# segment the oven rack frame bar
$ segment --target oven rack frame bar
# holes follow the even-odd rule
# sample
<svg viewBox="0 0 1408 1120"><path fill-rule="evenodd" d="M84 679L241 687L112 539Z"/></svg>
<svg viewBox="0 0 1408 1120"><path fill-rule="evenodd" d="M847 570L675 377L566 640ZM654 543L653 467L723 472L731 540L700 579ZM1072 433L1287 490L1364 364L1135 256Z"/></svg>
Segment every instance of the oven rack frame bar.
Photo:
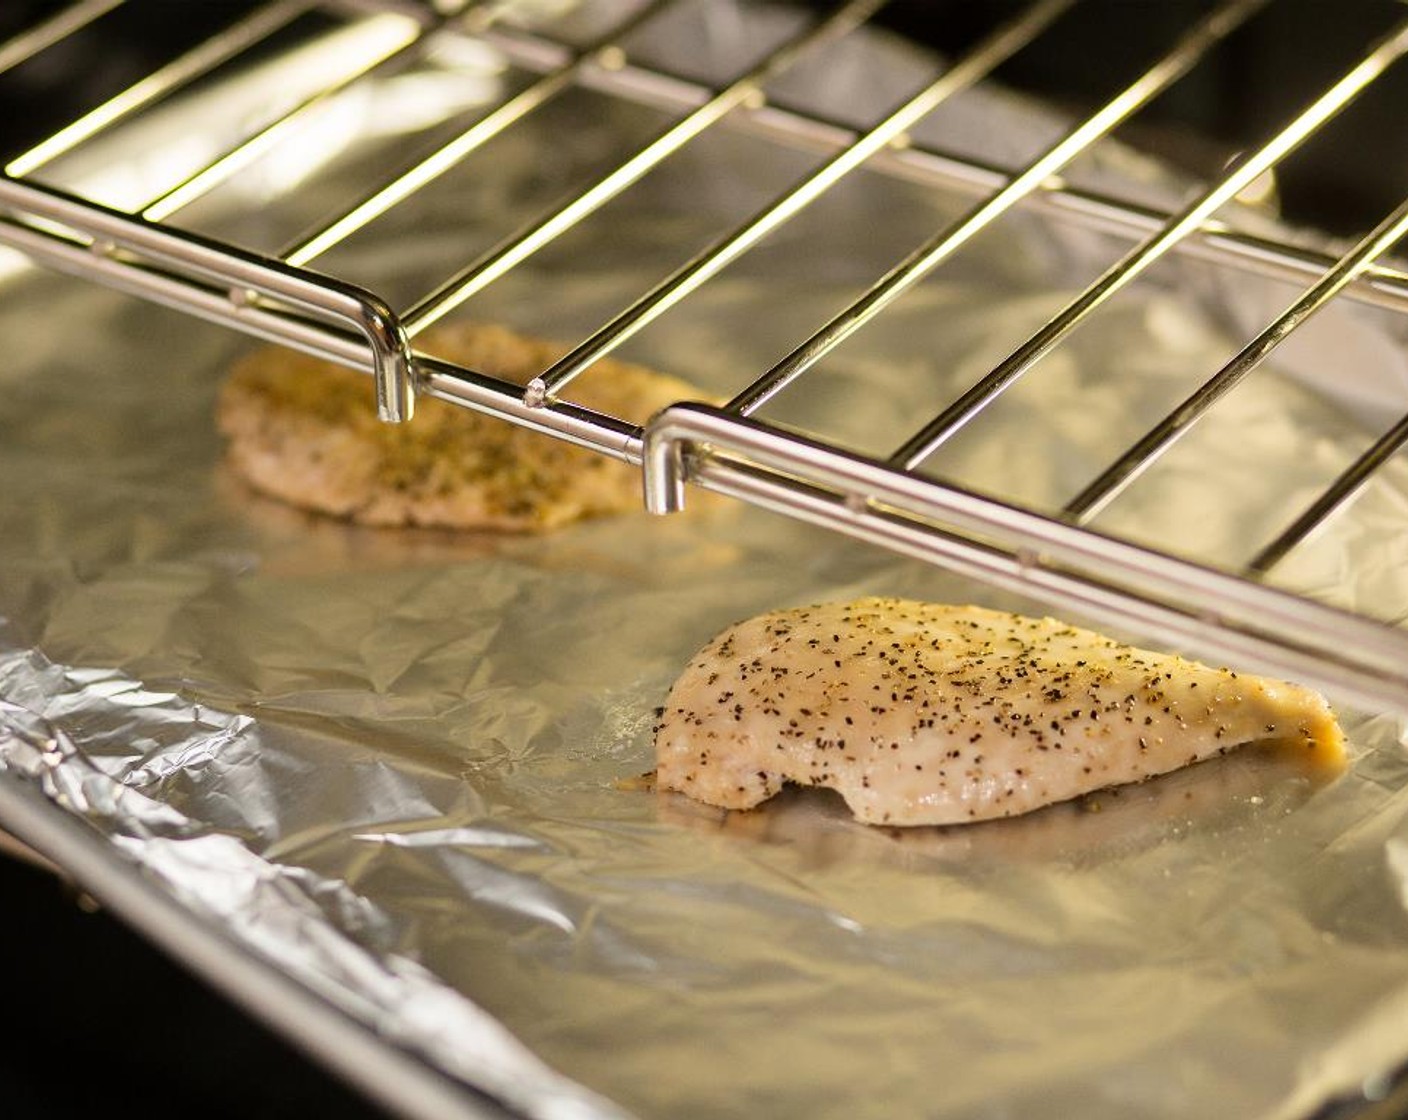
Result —
<svg viewBox="0 0 1408 1120"><path fill-rule="evenodd" d="M864 458L759 421L740 409L676 404L641 428L555 397L413 351L413 337L429 306L398 313L373 293L307 268L313 258L381 213L368 213L313 251L266 257L85 200L8 171L0 177L0 240L45 265L373 374L382 419L407 419L417 395L435 397L552 435L642 468L648 509L664 513L681 506L686 480L1020 592L1037 593L1106 620L1315 684L1357 703L1408 711L1408 631L1261 584L1259 578L1352 496L1408 439L1408 416L1385 433L1239 575L1122 542L1079 524L1081 509L1053 518L913 474L914 462ZM423 20L423 36L461 19L515 64L547 76L538 98L503 117L503 128L574 83L672 111L707 112L699 131L723 121L789 144L834 156L865 139L856 129L765 100L761 84L782 65L774 53L722 91L638 65L621 50L619 27L585 51L516 29L509 33L486 25L483 6L460 5L453 14ZM1313 281L1314 309L1336 296L1408 312L1408 273L1380 261L1397 237L1339 258L1234 229L1207 210L1169 241L1167 250L1285 281ZM1053 172L1011 203L1137 241L1156 237L1179 217L1071 186ZM1019 175L942 151L920 149L899 132L856 165L989 199L1019 182ZM112 9L122 0L83 0L0 47L0 66L17 64ZM316 6L277 0L250 16L255 28L282 26L284 16ZM195 79L228 56L207 42L199 65L169 64L180 85ZM1384 62L1354 93L1408 49L1408 24L1375 46ZM1024 16L1036 31L1074 0L1040 0ZM837 30L864 19L875 4L854 0L831 17ZM827 37L825 24L781 48L796 53ZM317 94L240 143L246 145L321 99ZM85 141L126 114L103 116L80 136ZM368 73L404 54L407 44L365 67ZM441 174L482 141L471 141L434 173ZM672 6L666 0L651 5L642 20ZM357 8L401 10L375 1ZM18 166L40 171L44 158Z"/></svg>

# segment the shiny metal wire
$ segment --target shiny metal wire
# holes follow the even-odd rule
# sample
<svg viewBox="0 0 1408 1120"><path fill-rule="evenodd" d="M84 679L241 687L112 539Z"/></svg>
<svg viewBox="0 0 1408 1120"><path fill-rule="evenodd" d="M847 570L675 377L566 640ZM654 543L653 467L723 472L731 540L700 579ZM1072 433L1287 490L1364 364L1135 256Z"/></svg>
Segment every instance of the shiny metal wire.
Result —
<svg viewBox="0 0 1408 1120"><path fill-rule="evenodd" d="M287 25L313 8L313 0L275 0L149 75L9 162L3 169L8 176L19 178L32 174L114 124L211 71Z"/></svg>
<svg viewBox="0 0 1408 1120"><path fill-rule="evenodd" d="M1308 506L1305 511L1252 559L1247 571L1259 575L1268 572L1299 544L1323 526L1332 514L1351 499L1370 479L1382 467L1408 443L1408 415L1405 415L1369 447Z"/></svg>
<svg viewBox="0 0 1408 1120"><path fill-rule="evenodd" d="M915 467L951 438L1095 311L1175 247L1216 212L1318 131L1408 50L1408 22L1404 22L1261 147L1243 156L1226 176L1172 217L1154 234L1126 254L967 392L896 450L890 461L905 468Z"/></svg>
<svg viewBox="0 0 1408 1120"><path fill-rule="evenodd" d="M743 225L702 252L529 384L527 400L534 404L560 391L568 382L636 333L818 198L946 100L988 75L995 67L1031 41L1071 5L1071 0L1046 0L999 29L955 63L938 78Z"/></svg>
<svg viewBox="0 0 1408 1120"><path fill-rule="evenodd" d="M746 102L762 98L767 82L828 42L853 31L880 7L886 0L849 0L823 21L771 52L766 58L657 136L613 171L519 233L513 235L419 301L405 315L407 330L413 335L418 334L602 206L679 149ZM1042 0L1047 5L1066 4L1070 0Z"/></svg>
<svg viewBox="0 0 1408 1120"><path fill-rule="evenodd" d="M207 165L150 201L140 212L142 218L158 222L169 218L183 207L200 198L247 167L291 133L320 107L355 83L393 68L415 52L423 37L419 34L409 31L386 39L381 54L326 85Z"/></svg>
<svg viewBox="0 0 1408 1120"><path fill-rule="evenodd" d="M1036 0L878 125L862 132L766 99L767 81L805 54L862 24L884 0L849 0L720 90L649 68L628 55L630 34L680 1L649 0L595 42L577 48L498 22L502 4L411 5L417 26L387 39L383 50L258 128L135 214L119 213L35 182L35 174L117 123L238 56L319 4L314 0L274 0L10 161L0 181L0 240L46 264L374 374L382 418L406 419L418 393L488 413L642 467L651 509L677 509L689 481L948 567L1313 683L1367 704L1408 710L1408 633L1264 586L1256 581L1344 505L1408 440L1408 417L1388 430L1239 575L1215 571L1110 538L1083 526L1309 317L1337 298L1408 313L1408 273L1383 258L1408 229L1408 202L1339 259L1230 228L1217 218L1219 207L1322 127L1408 50L1408 23L1383 40L1279 132L1178 213L1168 214L1069 185L1060 169L1175 81L1239 23L1280 0L1227 0L1186 33L1126 89L1017 173L898 142L923 115L1038 36L1076 0ZM1071 331L1153 263L1171 252L1305 285L1307 290L1233 360L1114 462L1055 519L915 475L916 467ZM557 398L573 379L863 166L972 196L974 207L899 263L856 302L722 407L673 406L644 429ZM865 458L771 426L753 414L984 227L1016 207L1126 237L1135 245L1119 262L984 378L883 460ZM704 131L735 127L824 155L819 167L618 313L527 388L413 352L409 339L552 241ZM278 255L261 256L170 229L164 221L234 175L325 100L400 63L429 35L453 22L538 77L426 157L397 171L344 213L328 216ZM400 312L368 293L308 270L317 258L413 196L487 142L575 85L675 112L676 122L602 179L544 214ZM123 0L81 0L0 46L0 71L21 64L117 7ZM355 0L357 12L408 12L405 0Z"/></svg>
<svg viewBox="0 0 1408 1120"><path fill-rule="evenodd" d="M1175 48L1093 115L1065 135L994 194L920 246L865 293L730 402L729 409L745 416L754 412L833 349L880 314L882 310L1066 164L1185 73L1211 47L1262 5L1253 0L1225 5L1193 29ZM908 449L901 449L896 458L905 456Z"/></svg>
<svg viewBox="0 0 1408 1120"><path fill-rule="evenodd" d="M344 213L279 254L295 267L307 265L453 168L489 140L572 85L585 69L597 63L604 54L619 49L618 41L668 7L672 0L657 0L644 6L636 15L588 47L559 62L541 78L467 128L462 133L404 171Z"/></svg>
<svg viewBox="0 0 1408 1120"><path fill-rule="evenodd" d="M1297 281L1314 280L1334 259L1322 253L1231 227L1211 217L1175 247L1174 252L1260 276ZM1018 204L1089 229L1135 239L1145 237L1163 227L1170 214L1128 200L1076 187L1053 175ZM979 157L914 145L883 147L870 158L867 168L948 191L984 198L1007 185L1014 176L1006 169L983 163ZM850 126L773 101L757 105L742 104L728 120L728 125L790 146L832 154L854 143L862 135ZM695 107L707 99L711 91L695 82L661 72L626 58L609 68L587 67L576 75L584 87L663 109ZM1344 298L1408 312L1408 270L1375 264L1345 290ZM513 64L539 72L559 65L571 55L570 48L544 40L489 32L484 37Z"/></svg>
<svg viewBox="0 0 1408 1120"><path fill-rule="evenodd" d="M1158 423L1065 507L1066 515L1079 523L1091 520L1190 429L1214 404L1239 384L1301 325L1327 306L1355 278L1408 234L1408 201L1404 202L1330 268L1315 284L1213 376Z"/></svg>
<svg viewBox="0 0 1408 1120"><path fill-rule="evenodd" d="M0 73L10 70L74 33L121 5L125 0L81 0L71 6L61 10L46 20L20 33L0 47Z"/></svg>

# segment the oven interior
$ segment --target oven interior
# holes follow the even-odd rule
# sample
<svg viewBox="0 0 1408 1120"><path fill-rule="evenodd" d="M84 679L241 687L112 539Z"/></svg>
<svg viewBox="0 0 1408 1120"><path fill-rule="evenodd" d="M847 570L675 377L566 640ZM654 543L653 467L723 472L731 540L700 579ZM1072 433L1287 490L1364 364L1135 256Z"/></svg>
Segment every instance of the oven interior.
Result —
<svg viewBox="0 0 1408 1120"><path fill-rule="evenodd" d="M1374 410L1374 439L1351 461L1307 484L1266 519L1249 513L1240 542L1200 542L1186 524L1146 525L1123 510L1153 500L1162 469L1275 350L1306 366L1317 317L1401 312L1404 290L1391 256L1403 219L1390 205L1404 178L1402 154L1379 151L1400 96L1398 3L1363 4L1323 35L1314 4L1258 5L999 5L935 12L922 5L890 14L909 33L927 27L957 61L948 73L916 88L875 91L872 105L789 106L789 85L817 87L815 73L878 5L858 4L758 33L757 59L703 49L697 73L666 73L651 63L651 37L677 26L723 43L728 18L683 8L542 17L536 6L332 5L206 5L175 20L128 5L18 6L2 81L23 104L63 108L63 120L15 118L4 186L5 240L34 259L374 373L381 416L405 419L418 393L453 401L641 465L647 502L657 513L683 505L686 481L718 490L1221 657L1248 661L1370 703L1403 702L1401 602L1330 610L1307 593L1323 580L1313 539L1391 461L1405 434L1392 403L1401 370L1356 369L1346 407ZM1109 460L1069 466L1054 486L1022 486L968 468L974 445L1005 440L1003 418L1048 357L1058 365L1119 292L1172 282L1179 267L1204 267L1203 286L1262 283L1265 294L1231 313L1246 345L1217 368L1140 403ZM873 230L894 242L894 262L879 275L846 277L848 300L769 338L759 367L699 370L712 405L683 402L643 429L573 407L572 382L606 354L650 353L651 323L690 315L692 294L815 237L793 267L856 273L845 236L816 237L814 229L877 223L849 201L880 179L952 192L937 230ZM1106 267L984 372L922 371L935 388L902 401L893 385L853 390L896 396L889 429L813 428L809 398L835 394L833 370L896 305L942 281L944 262L1033 218L1050 222L1055 252L1069 236L1108 239L1086 254ZM632 206L632 184L668 176L673 153L706 151L717 128L753 133L781 172L739 191L746 217L701 198L699 227L658 248L643 214L636 254L657 281L625 298L522 298L571 256L605 252L594 232ZM505 315L573 346L526 391L415 351L416 336L444 318ZM577 96L604 99L633 136L603 161L545 151L538 182L492 183L486 172L520 133ZM377 275L372 246L404 238L428 198L469 182L467 235L416 275ZM1063 106L1025 134L974 128L972 88L1008 78ZM1126 136L1178 153L1180 179L1102 169ZM131 20L159 26L138 60L106 48ZM206 126L198 140L187 125L194 102ZM1307 220L1336 229L1337 237L1309 234Z"/></svg>
<svg viewBox="0 0 1408 1120"><path fill-rule="evenodd" d="M1408 151L1394 140L1408 88L1408 8L1395 0L1358 0L1335 10L1306 0L1133 4L1113 0L765 5L693 0L576 4L551 0L286 0L189 4L166 0L21 0L0 10L0 104L6 104L0 201L0 302L39 265L259 340L296 348L369 374L368 406L389 423L413 423L416 399L435 398L572 442L640 469L650 540L637 563L671 565L701 489L796 523L815 573L859 580L831 556L871 551L1151 642L1305 681L1364 713L1408 713L1407 567L1408 279L1399 245L1408 229ZM420 349L423 331L459 318L496 321L568 344L568 354L524 388ZM701 388L641 426L580 406L574 392L606 354L671 368ZM408 1047L524 1114L584 1103L548 1078L527 1098L410 1033ZM473 1107L393 1068L385 1098L410 1114ZM724 530L716 557L683 565L681 587L720 602L733 538ZM519 622L553 636L543 614L593 616L590 595L543 596L549 606ZM359 536L337 563L374 566L406 548ZM664 625L636 615L619 628L650 650ZM3 820L15 832L39 818L10 802ZM34 826L84 868L88 855ZM1335 1102L1298 1100L1302 1115Z"/></svg>

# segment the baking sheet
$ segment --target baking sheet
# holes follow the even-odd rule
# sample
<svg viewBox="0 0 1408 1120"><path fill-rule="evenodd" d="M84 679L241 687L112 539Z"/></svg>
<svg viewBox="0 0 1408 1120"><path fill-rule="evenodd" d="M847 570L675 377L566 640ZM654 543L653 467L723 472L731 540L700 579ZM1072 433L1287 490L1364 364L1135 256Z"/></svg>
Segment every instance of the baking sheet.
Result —
<svg viewBox="0 0 1408 1120"><path fill-rule="evenodd" d="M0 507L0 766L35 783L186 905L388 1036L531 1116L1302 1116L1408 1057L1408 836L1404 720L1345 711L1355 756L1349 773L1321 787L1277 757L1253 751L1020 819L965 828L886 831L855 825L829 794L793 791L756 813L730 814L617 785L650 767L649 724L676 670L719 628L750 613L826 598L892 593L1041 611L1032 604L764 513L736 508L595 522L543 540L374 531L308 518L250 495L224 472L209 418L221 371L249 342L75 281L26 272L3 289L0 466L13 499ZM1119 244L1016 217L985 237L779 404L778 417L857 447L882 442L1050 311ZM1177 263L1131 292L1013 396L990 430L934 469L1040 504L1058 501L1133 423L1236 351L1216 273ZM865 176L634 341L628 353L697 378L710 392L738 386L890 260L891 251L964 203ZM1382 417L1287 367L1252 379L1201 433L1199 455L1162 464L1143 500L1123 504L1124 530L1214 560L1247 547L1246 511L1288 508L1312 475L1348 461ZM720 133L702 143L467 309L571 341L689 245L787 179L802 156L759 161L760 141ZM420 212L348 247L338 268L403 298L466 249L450 233L487 237L548 138L535 121L426 198ZM1384 614L1403 609L1402 567L1378 561L1408 487L1390 471L1316 547L1337 598ZM542 128L571 123L584 165L656 121L583 94L542 119ZM1391 385L1402 353L1391 343L1364 377Z"/></svg>

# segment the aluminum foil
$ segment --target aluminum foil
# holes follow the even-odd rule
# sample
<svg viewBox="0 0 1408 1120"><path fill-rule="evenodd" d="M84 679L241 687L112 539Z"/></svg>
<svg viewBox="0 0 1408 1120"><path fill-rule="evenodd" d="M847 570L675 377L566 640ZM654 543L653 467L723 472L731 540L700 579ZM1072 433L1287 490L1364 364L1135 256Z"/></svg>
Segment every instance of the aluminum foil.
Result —
<svg viewBox="0 0 1408 1120"><path fill-rule="evenodd" d="M1295 1117L1365 1088L1408 1056L1408 728L1400 717L1345 711L1354 760L1347 773L1322 785L1274 755L1253 751L1014 820L953 829L879 830L855 824L830 794L793 790L758 811L733 815L620 784L650 768L652 711L689 655L733 619L780 606L881 592L1042 611L1043 607L758 511L728 508L597 521L544 539L367 530L304 516L251 495L225 473L210 414L222 371L250 342L77 281L25 271L4 287L0 468L13 499L0 507L0 767L42 789L184 904L386 1035L530 1116ZM1141 424L1234 352L1252 321L1284 292L1177 262L1126 294L1004 401L989 428L955 443L931 469L1039 504L1059 503ZM1111 514L1120 530L1211 560L1244 558L1256 525L1271 524L1371 438L1402 375L1401 325L1350 307L1318 329L1379 347L1352 380L1294 353L1253 379ZM955 260L777 404L774 416L854 447L881 449L936 400L987 367L1118 249L1117 243L1018 214ZM724 393L744 382L964 202L866 174L640 336L628 351ZM571 341L812 158L714 133L465 309ZM589 166L659 123L652 115L581 94L522 124L498 147L337 257L338 270L404 299L533 208L547 149L562 168ZM1380 615L1405 610L1404 565L1384 559L1408 486L1390 471L1284 577ZM963 120L1002 120L1011 158L1049 132L1052 117L988 90L934 129L960 144ZM856 72L931 73L934 61L875 36L855 40ZM1184 181L1110 148L1093 173L1177 195ZM204 212L212 232L240 209L230 198Z"/></svg>

